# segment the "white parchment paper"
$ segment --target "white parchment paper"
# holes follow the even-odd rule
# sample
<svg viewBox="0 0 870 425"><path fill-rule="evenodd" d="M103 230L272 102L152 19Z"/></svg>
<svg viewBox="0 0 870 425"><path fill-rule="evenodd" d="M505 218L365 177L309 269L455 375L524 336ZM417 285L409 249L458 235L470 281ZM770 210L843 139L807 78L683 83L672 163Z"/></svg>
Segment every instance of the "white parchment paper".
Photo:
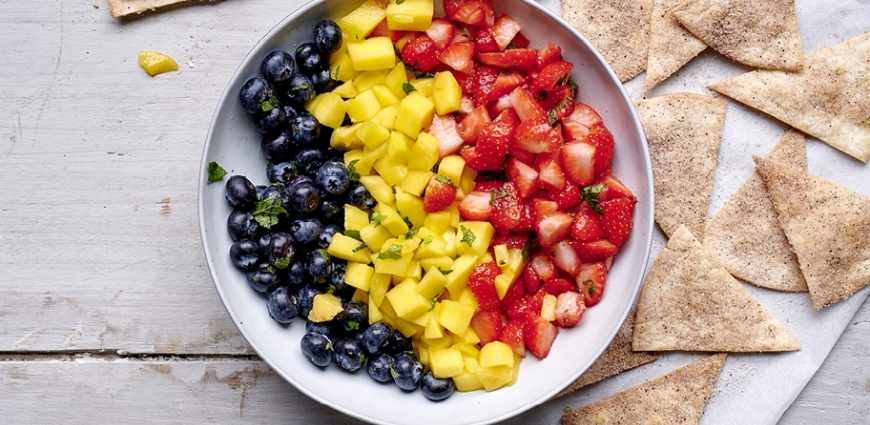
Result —
<svg viewBox="0 0 870 425"><path fill-rule="evenodd" d="M701 420L702 425L725 424L775 424L819 368L870 291L865 289L846 300L818 312L814 311L808 294L782 293L745 284L749 291L800 338L804 348L796 352L771 354L733 354L729 355ZM715 213L754 170L752 155L765 156L786 132L787 126L771 117L727 98L728 106L722 142L708 217ZM870 0L834 0L828 1L796 0L804 52L808 54L827 46L839 43L870 31ZM565 409L574 409L624 390L702 358L705 354L683 353L663 353L658 360L547 403L504 423L509 424L557 424ZM683 91L720 96L707 88L706 84L742 74L752 70L708 49L646 95L642 93L644 73L624 85L634 100ZM809 173L870 196L870 164L865 164L809 136L807 142ZM665 235L657 228L650 260L656 259L666 242ZM561 0L539 0L540 4L560 14ZM870 92L863 99L870 103Z"/></svg>

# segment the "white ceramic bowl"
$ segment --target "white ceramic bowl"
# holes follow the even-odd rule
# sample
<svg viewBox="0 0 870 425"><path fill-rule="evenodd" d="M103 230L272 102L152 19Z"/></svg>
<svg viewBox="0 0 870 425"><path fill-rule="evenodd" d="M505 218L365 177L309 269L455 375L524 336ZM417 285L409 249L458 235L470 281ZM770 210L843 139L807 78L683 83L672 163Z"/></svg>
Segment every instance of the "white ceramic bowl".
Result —
<svg viewBox="0 0 870 425"><path fill-rule="evenodd" d="M280 48L293 52L298 44L310 40L315 23L326 18L337 19L362 2L317 0L308 4L284 19L259 42L241 64L221 97L208 134L202 158L199 187L199 217L204 250L215 285L232 319L255 350L274 370L306 395L341 412L369 422L390 424L439 425L492 423L509 418L549 399L583 373L608 345L634 303L647 264L653 225L653 193L651 167L643 133L629 97L605 61L579 33L555 15L532 1L500 0L495 3L496 12L507 12L524 23L523 31L531 40L533 48L553 43L561 46L564 58L575 65L571 76L579 85L579 99L596 108L617 141L612 172L631 189L638 198L634 216L634 230L615 260L602 301L590 309L577 327L561 331L547 359L540 361L529 354L522 362L519 380L515 385L492 392L456 393L443 402L429 402L420 391L406 393L394 385L380 385L362 369L353 376L333 365L322 371L303 357L299 344L305 325L299 320L284 328L268 316L264 297L250 288L243 274L229 263L228 251L232 242L226 231L226 221L230 208L224 198L224 182L207 184L206 165L213 160L233 174L245 175L256 184L266 184L265 160L259 149L260 136L238 101L238 90L248 78L258 75L260 61L268 51Z"/></svg>

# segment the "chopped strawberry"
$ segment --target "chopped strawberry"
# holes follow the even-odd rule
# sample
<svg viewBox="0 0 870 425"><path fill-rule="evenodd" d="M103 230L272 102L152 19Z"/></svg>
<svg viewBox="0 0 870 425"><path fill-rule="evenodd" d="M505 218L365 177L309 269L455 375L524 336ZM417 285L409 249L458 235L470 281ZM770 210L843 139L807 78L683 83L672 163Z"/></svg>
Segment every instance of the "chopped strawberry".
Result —
<svg viewBox="0 0 870 425"><path fill-rule="evenodd" d="M461 150L460 153L462 157L466 160L466 166L477 171L502 171L504 162L504 156L498 157L493 155L489 152L479 150L476 146L470 148Z"/></svg>
<svg viewBox="0 0 870 425"><path fill-rule="evenodd" d="M539 291L533 294L526 294L524 297L510 305L505 312L508 317L517 319L521 319L527 314L531 314L536 316L540 315L543 304L543 298L546 293L542 291Z"/></svg>
<svg viewBox="0 0 870 425"><path fill-rule="evenodd" d="M557 296L556 310L555 314L556 320L556 324L560 327L566 328L575 326L582 318L586 310L585 297L580 293L571 291L562 293Z"/></svg>
<svg viewBox="0 0 870 425"><path fill-rule="evenodd" d="M581 261L595 261L605 259L613 256L619 251L619 247L615 245L611 242L605 239L600 239L600 240L588 242L572 241L572 245Z"/></svg>
<svg viewBox="0 0 870 425"><path fill-rule="evenodd" d="M573 240L581 242L586 242L595 241L604 238L605 234L600 222L600 215L591 208L588 204L585 203L575 210L574 222L571 228L570 235Z"/></svg>
<svg viewBox="0 0 870 425"><path fill-rule="evenodd" d="M509 158L506 164L506 174L508 178L517 188L517 194L521 199L525 199L537 190L538 186L538 178L539 174L535 169L515 158Z"/></svg>
<svg viewBox="0 0 870 425"><path fill-rule="evenodd" d="M537 76L533 79L531 83L533 87L539 90L549 91L553 90L556 86L562 84L566 79L572 70L574 65L569 62L563 61L558 61L549 64L543 67Z"/></svg>
<svg viewBox="0 0 870 425"><path fill-rule="evenodd" d="M536 119L547 119L546 113L531 93L525 87L518 87L510 93L510 98L512 103L521 122L524 121Z"/></svg>
<svg viewBox="0 0 870 425"><path fill-rule="evenodd" d="M526 231L533 230L534 226L534 219L531 205L527 203L524 203L520 222L514 230L517 231Z"/></svg>
<svg viewBox="0 0 870 425"><path fill-rule="evenodd" d="M516 117L512 110L505 110L493 121L483 126L477 141L476 146L461 152L466 161L466 165L478 171L502 171L504 163L517 121Z"/></svg>
<svg viewBox="0 0 870 425"><path fill-rule="evenodd" d="M601 123L591 126L590 133L587 140L596 147L594 159L594 172L596 176L604 175L609 169L614 152L614 138L607 128Z"/></svg>
<svg viewBox="0 0 870 425"><path fill-rule="evenodd" d="M571 225L573 224L573 217L566 213L562 212L557 212L540 220L537 226L537 232L539 241L542 247L549 247L553 246L567 237L570 232Z"/></svg>
<svg viewBox="0 0 870 425"><path fill-rule="evenodd" d="M578 102L575 106L574 112L568 116L568 118L581 124L589 128L596 124L602 123L603 121L600 115L591 107L585 104Z"/></svg>
<svg viewBox="0 0 870 425"><path fill-rule="evenodd" d="M460 215L463 220L476 221L489 221L492 211L492 206L490 203L491 196L489 192L472 191L463 198L459 203L458 208Z"/></svg>
<svg viewBox="0 0 870 425"><path fill-rule="evenodd" d="M584 296L585 305L590 307L598 303L603 296L606 280L607 268L603 262L597 262L593 263L585 263L581 266L580 271L576 278L577 287Z"/></svg>
<svg viewBox="0 0 870 425"><path fill-rule="evenodd" d="M468 285L475 297L481 310L498 309L500 302L495 285L495 278L502 272L496 263L490 261L479 265L474 268L469 276Z"/></svg>
<svg viewBox="0 0 870 425"><path fill-rule="evenodd" d="M485 125L492 121L487 111L486 107L482 106L475 107L470 114L466 115L458 125L458 131L463 140L470 143L476 143L481 131Z"/></svg>
<svg viewBox="0 0 870 425"><path fill-rule="evenodd" d="M469 41L462 41L450 45L439 53L437 59L454 70L467 74L471 72L474 66L473 58L475 53L475 47L473 42Z"/></svg>
<svg viewBox="0 0 870 425"><path fill-rule="evenodd" d="M525 357L526 349L523 340L522 327L523 329L523 321L519 319L514 319L512 318L507 320L498 336L498 341L502 342L510 346L513 352L521 357Z"/></svg>
<svg viewBox="0 0 870 425"><path fill-rule="evenodd" d="M632 227L632 216L636 199L632 198L618 198L599 203L599 207L602 211L601 219L601 223L608 240L617 246L621 246L627 239L630 234Z"/></svg>
<svg viewBox="0 0 870 425"><path fill-rule="evenodd" d="M538 118L522 121L517 127L515 138L516 146L520 149L536 154L546 152L552 152L558 150L562 144L562 137L561 133L552 127L547 120Z"/></svg>
<svg viewBox="0 0 870 425"><path fill-rule="evenodd" d="M475 44L477 48L480 52L495 52L500 50L494 38L491 28L486 27L479 30L475 39Z"/></svg>
<svg viewBox="0 0 870 425"><path fill-rule="evenodd" d="M537 223L549 216L554 214L560 210L556 202L541 198L533 198L531 202L535 223Z"/></svg>
<svg viewBox="0 0 870 425"><path fill-rule="evenodd" d="M489 100L489 95L499 74L498 70L492 67L484 66L475 66L472 71L468 91L472 97L476 106L485 104Z"/></svg>
<svg viewBox="0 0 870 425"><path fill-rule="evenodd" d="M621 198L635 198L632 192L620 181L615 177L611 175L608 175L597 181L605 186L599 194L599 203L610 199Z"/></svg>
<svg viewBox="0 0 870 425"><path fill-rule="evenodd" d="M513 183L507 182L498 190L491 192L491 202L493 205L493 209L490 221L495 228L509 230L514 229L519 223L522 217L522 206L518 197L516 187Z"/></svg>
<svg viewBox="0 0 870 425"><path fill-rule="evenodd" d="M539 174L539 179L542 186L550 190L557 191L563 190L567 185L567 180L564 172L556 156L550 154L546 155L541 154L536 157L536 164Z"/></svg>
<svg viewBox="0 0 870 425"><path fill-rule="evenodd" d="M554 264L560 269L575 277L579 271L581 264L581 262L576 252L571 244L568 240L562 240L551 247L550 254Z"/></svg>
<svg viewBox="0 0 870 425"><path fill-rule="evenodd" d="M483 52L478 54L478 59L481 63L495 67L504 69L515 68L521 71L527 72L532 70L537 66L538 60L537 53L533 50L525 48L518 48L495 52Z"/></svg>
<svg viewBox="0 0 870 425"><path fill-rule="evenodd" d="M512 249L522 249L529 240L529 235L526 231L516 232L508 232L504 234L501 234L497 231L493 237L490 244L491 246L504 245Z"/></svg>
<svg viewBox="0 0 870 425"><path fill-rule="evenodd" d="M458 131L457 125L453 117L449 115L434 115L430 123L428 133L439 139L439 156L440 158L457 153L460 149L464 141Z"/></svg>
<svg viewBox="0 0 870 425"><path fill-rule="evenodd" d="M516 71L509 70L507 71L502 71L497 77L490 93L488 96L488 101L497 100L510 93L517 87L525 83L526 79L525 75ZM507 106L514 106L510 102Z"/></svg>
<svg viewBox="0 0 870 425"><path fill-rule="evenodd" d="M581 141L574 141L562 146L559 152L559 159L566 176L575 183L581 186L586 186L590 184L594 177L594 159L596 148L591 144Z"/></svg>
<svg viewBox="0 0 870 425"><path fill-rule="evenodd" d="M473 190L474 191L486 192L491 201L491 193L497 190L502 188L504 182L497 180L480 180L475 183Z"/></svg>
<svg viewBox="0 0 870 425"><path fill-rule="evenodd" d="M521 279L515 279L508 288L504 296L501 300L500 304L500 308L505 309L517 301L523 298L526 294L524 284Z"/></svg>
<svg viewBox="0 0 870 425"><path fill-rule="evenodd" d="M451 20L478 26L493 26L495 14L492 5L489 0L444 0L444 8L447 15Z"/></svg>
<svg viewBox="0 0 870 425"><path fill-rule="evenodd" d="M508 48L512 47L519 48L528 48L531 43L529 39L521 32L515 35Z"/></svg>
<svg viewBox="0 0 870 425"><path fill-rule="evenodd" d="M423 201L423 207L426 212L435 212L443 210L452 204L456 196L457 190L456 186L449 177L441 175L435 175L430 180L425 190Z"/></svg>
<svg viewBox="0 0 870 425"><path fill-rule="evenodd" d="M552 295L557 296L563 293L571 291L576 292L577 288L574 281L563 278L556 278L558 279L553 279L546 282L542 285L540 291L542 291Z"/></svg>
<svg viewBox="0 0 870 425"><path fill-rule="evenodd" d="M532 256L523 268L522 276L527 293L536 293L541 285L545 282L556 278L558 274L555 264L552 261L546 254L541 252Z"/></svg>
<svg viewBox="0 0 870 425"><path fill-rule="evenodd" d="M497 340L503 326L500 311L497 309L479 310L471 319L470 326L475 333L480 339L481 345Z"/></svg>
<svg viewBox="0 0 870 425"><path fill-rule="evenodd" d="M566 184L562 191L549 191L548 194L549 198L557 203L561 209L566 210L576 206L580 203L580 190L578 186L573 184Z"/></svg>
<svg viewBox="0 0 870 425"><path fill-rule="evenodd" d="M562 51L560 46L551 44L549 44L543 48L538 50L539 67L542 68L551 63L562 60Z"/></svg>
<svg viewBox="0 0 870 425"><path fill-rule="evenodd" d="M389 37L395 45L403 36L409 35L407 31L391 30L388 27L388 23L386 19L384 19L376 26L368 36L369 38L374 37L384 36Z"/></svg>
<svg viewBox="0 0 870 425"><path fill-rule="evenodd" d="M573 112L575 105L575 91L570 85L563 85L557 87L548 94L547 104L541 106L548 111L547 115L550 123L559 123L565 117Z"/></svg>
<svg viewBox="0 0 870 425"><path fill-rule="evenodd" d="M433 18L429 27L425 32L428 37L433 41L437 48L444 49L450 44L454 37L455 27L449 20L441 18Z"/></svg>
<svg viewBox="0 0 870 425"><path fill-rule="evenodd" d="M438 58L439 49L436 47L434 42L426 35L422 35L405 43L400 52L402 60L408 65L413 68L423 72L428 72L434 69L440 62Z"/></svg>
<svg viewBox="0 0 870 425"><path fill-rule="evenodd" d="M503 13L496 18L491 29L495 41L500 51L504 51L518 33L522 30L523 24L507 14Z"/></svg>
<svg viewBox="0 0 870 425"><path fill-rule="evenodd" d="M590 129L579 122L569 118L570 117L564 117L561 121L564 139L568 142L578 140L585 140L590 133Z"/></svg>
<svg viewBox="0 0 870 425"><path fill-rule="evenodd" d="M559 328L540 316L532 314L528 314L524 317L523 328L523 340L528 350L538 358L543 359L547 357L550 351L552 345L559 332Z"/></svg>

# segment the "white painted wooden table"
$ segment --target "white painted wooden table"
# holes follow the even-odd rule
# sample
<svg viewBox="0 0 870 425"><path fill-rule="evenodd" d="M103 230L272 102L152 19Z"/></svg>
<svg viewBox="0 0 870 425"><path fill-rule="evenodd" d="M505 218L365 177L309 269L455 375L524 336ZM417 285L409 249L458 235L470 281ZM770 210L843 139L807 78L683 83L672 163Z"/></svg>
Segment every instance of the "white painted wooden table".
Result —
<svg viewBox="0 0 870 425"><path fill-rule="evenodd" d="M218 99L235 68L252 46L281 18L305 1L269 0L225 1L180 8L136 19L112 20L106 0L0 0L0 424L60 423L360 423L313 402L271 371L251 350L226 313L213 286L202 254L196 212L199 161L207 129ZM781 420L781 424L870 423L870 306L865 302L822 367ZM135 61L142 49L162 50L179 60L181 71L149 78ZM533 409L508 424L558 423L558 408Z"/></svg>

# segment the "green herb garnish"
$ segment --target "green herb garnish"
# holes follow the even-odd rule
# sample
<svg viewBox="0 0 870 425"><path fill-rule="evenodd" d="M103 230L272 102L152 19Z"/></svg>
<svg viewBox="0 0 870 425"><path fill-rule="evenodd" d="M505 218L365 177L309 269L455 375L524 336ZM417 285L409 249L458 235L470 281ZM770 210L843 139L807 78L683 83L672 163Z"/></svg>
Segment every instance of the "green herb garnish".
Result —
<svg viewBox="0 0 870 425"><path fill-rule="evenodd" d="M381 252L378 256L378 258L383 260L390 259L396 260L401 258L402 254L402 245L393 244L385 251Z"/></svg>
<svg viewBox="0 0 870 425"><path fill-rule="evenodd" d="M207 178L209 183L217 182L223 179L227 173L227 171L215 162L213 161L208 163L207 170Z"/></svg>
<svg viewBox="0 0 870 425"><path fill-rule="evenodd" d="M476 239L476 237L472 230L466 228L465 226L461 226L460 229L462 231L463 235L459 242L465 242L468 246L472 246L472 245Z"/></svg>
<svg viewBox="0 0 870 425"><path fill-rule="evenodd" d="M280 200L274 195L256 203L254 208L253 215L258 224L263 227L269 229L279 222L278 216L282 214L286 215L287 211L283 208Z"/></svg>
<svg viewBox="0 0 870 425"><path fill-rule="evenodd" d="M605 186L602 182L598 184L584 187L581 192L581 199L591 206L594 210L600 214L602 214L602 211L598 205L599 201L599 196L601 192Z"/></svg>
<svg viewBox="0 0 870 425"><path fill-rule="evenodd" d="M371 217L371 222L375 223L375 227L379 226L386 217L386 216L377 211L374 211Z"/></svg>
<svg viewBox="0 0 870 425"><path fill-rule="evenodd" d="M350 237L359 241L362 241L360 231L358 230L345 230L344 234L349 237Z"/></svg>
<svg viewBox="0 0 870 425"><path fill-rule="evenodd" d="M348 171L348 176L350 180L355 182L360 180L360 174L356 171L355 166L359 161L359 159L354 159L349 163L347 167Z"/></svg>
<svg viewBox="0 0 870 425"><path fill-rule="evenodd" d="M407 83L403 83L402 88L406 95L412 93L410 92L416 91L416 89L412 84L405 82Z"/></svg>

